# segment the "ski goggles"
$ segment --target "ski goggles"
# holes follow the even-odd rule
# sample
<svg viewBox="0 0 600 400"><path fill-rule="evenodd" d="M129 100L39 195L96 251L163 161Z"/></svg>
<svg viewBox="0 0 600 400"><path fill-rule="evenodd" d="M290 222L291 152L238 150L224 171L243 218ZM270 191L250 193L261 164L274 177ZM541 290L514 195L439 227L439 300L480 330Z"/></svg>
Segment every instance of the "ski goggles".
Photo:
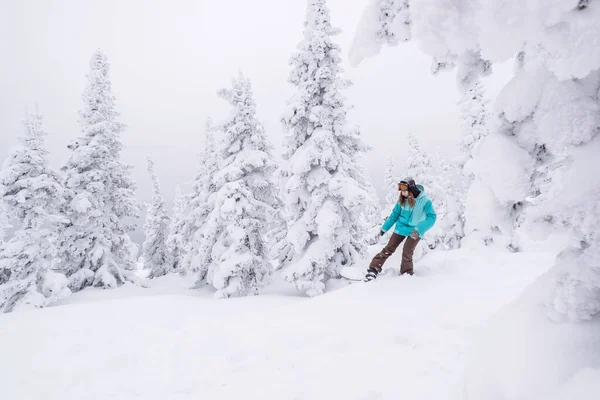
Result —
<svg viewBox="0 0 600 400"><path fill-rule="evenodd" d="M398 186L398 190L401 191L408 191L408 185L403 183L399 183Z"/></svg>

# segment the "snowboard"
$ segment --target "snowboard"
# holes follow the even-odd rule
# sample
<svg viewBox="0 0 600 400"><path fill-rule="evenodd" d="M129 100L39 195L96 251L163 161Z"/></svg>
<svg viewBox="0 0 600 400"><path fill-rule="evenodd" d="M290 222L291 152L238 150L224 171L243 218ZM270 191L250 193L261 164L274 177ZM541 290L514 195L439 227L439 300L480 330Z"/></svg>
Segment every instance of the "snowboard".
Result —
<svg viewBox="0 0 600 400"><path fill-rule="evenodd" d="M361 269L354 267L344 267L340 272L341 277L350 281L366 281L365 274L366 276L366 270Z"/></svg>
<svg viewBox="0 0 600 400"><path fill-rule="evenodd" d="M365 282L372 282L366 280L366 275L367 271L365 267L365 269L354 267L345 267L340 271L340 275L345 279L349 281L356 282L362 281ZM393 270L390 268L384 270L378 274L378 278L373 280L374 281L378 279L379 277L391 274Z"/></svg>

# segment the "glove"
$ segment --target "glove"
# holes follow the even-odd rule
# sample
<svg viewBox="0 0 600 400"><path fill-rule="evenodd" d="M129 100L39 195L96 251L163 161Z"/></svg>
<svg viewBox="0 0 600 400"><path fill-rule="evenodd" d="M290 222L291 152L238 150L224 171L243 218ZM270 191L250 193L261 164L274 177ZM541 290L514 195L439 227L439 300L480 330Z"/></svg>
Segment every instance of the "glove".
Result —
<svg viewBox="0 0 600 400"><path fill-rule="evenodd" d="M420 237L418 232L415 228L410 234L410 238L414 239L415 240L419 239Z"/></svg>
<svg viewBox="0 0 600 400"><path fill-rule="evenodd" d="M386 233L384 231L380 231L380 236L382 236Z"/></svg>

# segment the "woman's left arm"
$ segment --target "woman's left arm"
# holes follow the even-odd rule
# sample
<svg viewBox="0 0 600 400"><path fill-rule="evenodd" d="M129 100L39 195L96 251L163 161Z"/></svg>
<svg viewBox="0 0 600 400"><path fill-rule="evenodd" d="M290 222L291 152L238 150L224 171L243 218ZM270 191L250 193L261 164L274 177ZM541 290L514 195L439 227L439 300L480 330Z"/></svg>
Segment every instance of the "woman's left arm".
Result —
<svg viewBox="0 0 600 400"><path fill-rule="evenodd" d="M426 215L426 219L417 224L416 229L420 237L422 237L424 233L432 227L435 223L437 219L437 215L433 207L431 200L429 200L424 207L424 211Z"/></svg>

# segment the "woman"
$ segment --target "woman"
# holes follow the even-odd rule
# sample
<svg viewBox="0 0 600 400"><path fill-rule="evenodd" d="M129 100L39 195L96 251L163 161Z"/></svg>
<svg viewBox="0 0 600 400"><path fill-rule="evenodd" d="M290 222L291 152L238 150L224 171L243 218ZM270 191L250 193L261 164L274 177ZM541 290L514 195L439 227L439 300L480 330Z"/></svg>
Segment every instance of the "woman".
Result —
<svg viewBox="0 0 600 400"><path fill-rule="evenodd" d="M383 264L395 251L400 244L406 239L403 249L400 274L408 274L413 275L413 263L412 258L416 247L425 232L433 226L437 218L431 201L424 192L423 185L416 185L414 179L408 178L397 184L400 192L399 200L396 204L391 214L386 220L381 230L382 237L395 223L395 229L387 245L372 260L366 275L366 281L374 280L382 269Z"/></svg>

